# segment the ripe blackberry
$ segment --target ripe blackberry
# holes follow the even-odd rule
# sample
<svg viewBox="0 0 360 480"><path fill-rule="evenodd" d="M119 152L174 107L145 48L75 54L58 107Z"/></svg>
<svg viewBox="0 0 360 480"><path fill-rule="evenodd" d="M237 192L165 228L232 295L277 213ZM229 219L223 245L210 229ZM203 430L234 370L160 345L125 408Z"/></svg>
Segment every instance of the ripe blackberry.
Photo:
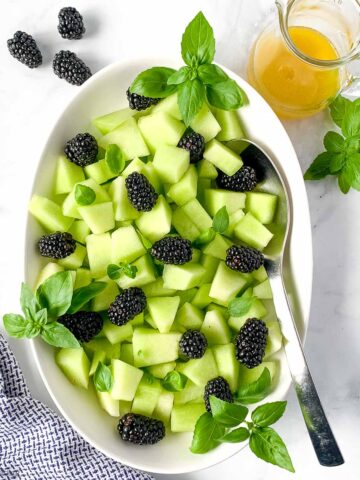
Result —
<svg viewBox="0 0 360 480"><path fill-rule="evenodd" d="M38 242L38 246L40 254L45 257L49 257L55 259L62 259L67 257L75 251L76 247L76 242L73 238L71 234L67 232L56 232L51 234L45 235L40 238Z"/></svg>
<svg viewBox="0 0 360 480"><path fill-rule="evenodd" d="M99 334L102 329L103 325L103 320L100 314L96 312L79 311L73 314L65 314L58 318L58 322L62 324L72 332L79 342L88 342L97 335Z"/></svg>
<svg viewBox="0 0 360 480"><path fill-rule="evenodd" d="M158 98L152 98L133 93L130 92L130 88L129 87L126 93L130 108L138 111L145 110L150 107L150 106L155 105L162 99Z"/></svg>
<svg viewBox="0 0 360 480"><path fill-rule="evenodd" d="M151 249L151 255L158 260L166 264L184 264L188 262L192 259L192 255L191 242L178 236L172 237L165 237L159 240L154 243Z"/></svg>
<svg viewBox="0 0 360 480"><path fill-rule="evenodd" d="M144 212L151 211L157 202L158 196L154 188L148 180L143 174L137 172L133 172L126 178L125 183L127 191L127 195L129 200L136 210Z"/></svg>
<svg viewBox="0 0 360 480"><path fill-rule="evenodd" d="M53 62L53 71L59 78L64 79L70 84L79 86L83 84L92 74L89 68L74 52L61 50L55 56Z"/></svg>
<svg viewBox="0 0 360 480"><path fill-rule="evenodd" d="M211 408L209 398L212 395L220 399L229 403L233 403L233 396L228 383L223 377L219 376L215 378L208 381L205 387L204 394L204 400L207 412L211 412Z"/></svg>
<svg viewBox="0 0 360 480"><path fill-rule="evenodd" d="M222 172L223 171L218 170L218 176L216 180L218 187L223 189L241 192L246 191L251 191L256 187L257 183L257 179L256 172L251 166L243 165L233 176L229 176Z"/></svg>
<svg viewBox="0 0 360 480"><path fill-rule="evenodd" d="M177 146L186 150L190 152L190 162L195 163L199 161L203 158L203 155L205 147L205 141L203 136L195 132L191 132L184 135L180 140Z"/></svg>
<svg viewBox="0 0 360 480"><path fill-rule="evenodd" d="M264 355L267 342L268 330L267 326L262 320L255 318L249 318L241 328L235 339L235 355L238 361L248 368L253 368L261 364Z"/></svg>
<svg viewBox="0 0 360 480"><path fill-rule="evenodd" d="M63 7L59 12L58 17L59 19L58 30L61 36L66 39L81 39L85 32L85 28L83 23L83 19L81 15L75 8L71 7Z"/></svg>
<svg viewBox="0 0 360 480"><path fill-rule="evenodd" d="M165 427L162 421L138 414L130 413L126 413L119 421L117 429L123 441L124 441L139 445L154 445L165 437Z"/></svg>
<svg viewBox="0 0 360 480"><path fill-rule="evenodd" d="M65 147L64 152L67 158L72 162L82 167L95 163L97 161L98 149L98 145L96 140L91 134L87 133L79 133L74 137L67 142Z"/></svg>
<svg viewBox="0 0 360 480"><path fill-rule="evenodd" d="M264 264L264 257L262 253L256 249L250 247L234 245L227 249L226 254L226 258L225 263L230 269L244 273L250 273L259 268Z"/></svg>
<svg viewBox="0 0 360 480"><path fill-rule="evenodd" d="M136 287L132 287L123 291L123 292L116 296L115 300L112 302L108 310L109 320L114 324L120 326L125 324L139 314L145 309L146 305L146 297L144 293L140 288Z"/></svg>
<svg viewBox="0 0 360 480"><path fill-rule="evenodd" d="M30 68L36 68L42 64L42 55L33 37L25 32L17 31L13 36L13 38L7 40L8 49L11 55L16 59L25 65Z"/></svg>
<svg viewBox="0 0 360 480"><path fill-rule="evenodd" d="M200 331L196 330L192 330L190 329L183 333L179 343L180 352L188 358L193 359L193 358L197 359L203 357L204 354L208 345L207 339Z"/></svg>

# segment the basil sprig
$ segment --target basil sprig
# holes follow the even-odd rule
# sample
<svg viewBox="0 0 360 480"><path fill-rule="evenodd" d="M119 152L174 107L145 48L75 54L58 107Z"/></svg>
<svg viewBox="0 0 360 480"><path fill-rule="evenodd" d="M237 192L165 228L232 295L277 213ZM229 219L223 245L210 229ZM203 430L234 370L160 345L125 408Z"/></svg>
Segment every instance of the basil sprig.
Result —
<svg viewBox="0 0 360 480"><path fill-rule="evenodd" d="M215 53L215 40L213 30L202 12L199 12L186 28L181 40L181 54L186 65L177 70L165 67L154 67L144 71L136 77L130 88L131 92L153 98L164 98L177 91L179 109L184 123L188 126L206 101L212 106L226 110L234 110L240 108L245 102L246 96L242 89L218 66L213 64Z"/></svg>
<svg viewBox="0 0 360 480"><path fill-rule="evenodd" d="M226 231L229 225L229 216L227 210L225 206L224 206L218 210L215 215L213 219L212 225L209 229L204 231L194 240L193 245L196 247L206 244L210 243L215 237L216 233L222 234Z"/></svg>

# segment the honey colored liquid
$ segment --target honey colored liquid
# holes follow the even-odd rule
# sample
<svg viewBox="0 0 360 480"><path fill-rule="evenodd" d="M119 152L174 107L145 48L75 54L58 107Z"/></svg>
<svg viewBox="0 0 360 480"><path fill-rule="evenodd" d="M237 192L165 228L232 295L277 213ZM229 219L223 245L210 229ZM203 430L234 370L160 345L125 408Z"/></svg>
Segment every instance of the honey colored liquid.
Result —
<svg viewBox="0 0 360 480"><path fill-rule="evenodd" d="M248 73L249 81L268 102L277 113L282 116L295 118L313 114L326 106L329 100L340 91L340 74L339 69L324 69L308 64L296 56L286 45L284 39L273 31L269 31L260 36L253 48L249 62ZM339 57L336 50L328 38L316 30L305 27L289 27L289 34L294 44L301 52L310 57L320 60L333 60Z"/></svg>

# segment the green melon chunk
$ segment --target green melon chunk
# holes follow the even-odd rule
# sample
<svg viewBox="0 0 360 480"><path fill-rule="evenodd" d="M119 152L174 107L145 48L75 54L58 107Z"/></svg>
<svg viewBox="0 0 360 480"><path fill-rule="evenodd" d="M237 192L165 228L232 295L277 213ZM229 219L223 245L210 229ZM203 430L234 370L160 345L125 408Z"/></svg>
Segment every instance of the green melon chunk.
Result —
<svg viewBox="0 0 360 480"><path fill-rule="evenodd" d="M85 268L78 268L76 272L75 282L74 286L74 290L88 285L91 283L92 279L91 274L89 269Z"/></svg>
<svg viewBox="0 0 360 480"><path fill-rule="evenodd" d="M229 317L228 311L227 307L223 306L220 305L215 303L212 303L208 305L206 309L207 311L211 311L215 310L220 312L223 316L224 318L228 319Z"/></svg>
<svg viewBox="0 0 360 480"><path fill-rule="evenodd" d="M272 355L278 351L282 348L283 337L281 331L280 324L277 319L272 321L267 321L266 324L269 330L266 348L265 351L265 356L266 358Z"/></svg>
<svg viewBox="0 0 360 480"><path fill-rule="evenodd" d="M92 310L96 312L107 310L112 302L114 301L115 297L119 294L119 290L117 284L113 281L108 279L108 277L105 277L98 280L107 284L106 285L105 289L97 295L95 297L92 301ZM111 342L114 343L116 342Z"/></svg>
<svg viewBox="0 0 360 480"><path fill-rule="evenodd" d="M84 348L62 348L57 352L55 357L57 365L58 365L70 382L77 386L88 389L89 378L90 362L83 349Z"/></svg>
<svg viewBox="0 0 360 480"><path fill-rule="evenodd" d="M100 405L104 411L105 410L110 416L117 417L121 416L120 415L120 407L119 400L114 400L109 392L101 392L97 391L97 394Z"/></svg>
<svg viewBox="0 0 360 480"><path fill-rule="evenodd" d="M143 171L142 173L146 176L149 181L154 188L156 192L160 194L163 193L163 188L164 186L161 181L151 161L146 164L144 164Z"/></svg>
<svg viewBox="0 0 360 480"><path fill-rule="evenodd" d="M187 380L186 384L183 390L174 393L174 405L180 405L185 404L191 402L199 402L203 401L204 390L204 386L197 385L190 380Z"/></svg>
<svg viewBox="0 0 360 480"><path fill-rule="evenodd" d="M111 144L115 144L120 147L126 160L130 160L136 157L141 157L148 156L150 153L140 131L135 119L134 118L130 118L100 139L99 143L101 147L105 148Z"/></svg>
<svg viewBox="0 0 360 480"><path fill-rule="evenodd" d="M210 255L207 255L203 254L200 260L201 265L206 269L206 272L204 277L203 280L204 283L210 283L212 282L217 269L219 264L219 259L216 258Z"/></svg>
<svg viewBox="0 0 360 480"><path fill-rule="evenodd" d="M136 114L136 111L129 108L123 108L125 109L118 110L92 119L92 123L101 133L101 134L105 135L117 127Z"/></svg>
<svg viewBox="0 0 360 480"><path fill-rule="evenodd" d="M193 403L184 405L180 405L174 406L171 415L171 431L175 433L176 432L193 432L195 428L196 423L198 419L205 411L205 407L204 402L200 403Z"/></svg>
<svg viewBox="0 0 360 480"><path fill-rule="evenodd" d="M105 159L102 159L98 161L85 167L85 172L87 176L92 179L100 185L117 176L110 168L107 163Z"/></svg>
<svg viewBox="0 0 360 480"><path fill-rule="evenodd" d="M178 357L178 345L181 335L182 334L174 332L166 333L159 333L150 329L138 328L134 330L133 340L134 362L137 367L141 367L154 365L175 361Z"/></svg>
<svg viewBox="0 0 360 480"><path fill-rule="evenodd" d="M153 417L158 419L164 422L165 425L169 423L174 400L174 394L170 392L163 390L160 395L157 404L153 413Z"/></svg>
<svg viewBox="0 0 360 480"><path fill-rule="evenodd" d="M217 259L224 260L226 259L226 252L230 246L227 240L220 234L216 234L213 240L204 246L202 250L205 255L216 257Z"/></svg>
<svg viewBox="0 0 360 480"><path fill-rule="evenodd" d="M201 255L202 255L202 251L198 249L192 248L192 256L191 260L187 263L200 263Z"/></svg>
<svg viewBox="0 0 360 480"><path fill-rule="evenodd" d="M217 345L213 347L213 353L215 358L219 373L229 384L230 388L232 392L236 391L238 385L238 381L240 365L235 356L235 348L233 343L229 343L225 345Z"/></svg>
<svg viewBox="0 0 360 480"><path fill-rule="evenodd" d="M191 165L181 179L176 183L170 186L169 190L167 192L167 196L171 198L177 205L181 206L196 198L197 192L197 178L198 180L196 169L194 165Z"/></svg>
<svg viewBox="0 0 360 480"><path fill-rule="evenodd" d="M263 318L267 312L265 307L263 303L259 299L255 299L252 304L249 310L245 315L237 317L230 317L228 322L230 327L236 330L240 330L240 329L248 318Z"/></svg>
<svg viewBox="0 0 360 480"><path fill-rule="evenodd" d="M106 360L106 353L103 351L96 351L93 356L90 368L89 374L90 376L94 375L95 372L99 364L99 363L103 362L103 364Z"/></svg>
<svg viewBox="0 0 360 480"><path fill-rule="evenodd" d="M209 294L211 287L211 283L207 283L200 286L196 293L196 294L191 302L193 306L197 307L198 309L202 309L204 308L212 302L212 300L209 296Z"/></svg>
<svg viewBox="0 0 360 480"><path fill-rule="evenodd" d="M268 279L263 282L259 284L254 287L253 292L254 296L255 296L260 299L273 299L271 287Z"/></svg>
<svg viewBox="0 0 360 480"><path fill-rule="evenodd" d="M132 220L137 218L140 216L140 212L139 212L133 207L128 199L126 186L125 185L125 177L120 176L111 183L109 190L109 194L112 200L114 205L115 215L115 220L120 221Z"/></svg>
<svg viewBox="0 0 360 480"><path fill-rule="evenodd" d="M63 231L68 231L70 227L73 222L73 218L63 215L62 211L60 206L51 200L41 196L37 195L33 195L31 199L28 207L29 211L36 219L46 230L50 232Z"/></svg>
<svg viewBox="0 0 360 480"><path fill-rule="evenodd" d="M164 297L172 295L176 293L176 289L169 289L164 287L164 283L162 278L160 277L153 282L144 286L143 289L144 294L145 293L146 297Z"/></svg>
<svg viewBox="0 0 360 480"><path fill-rule="evenodd" d="M180 302L179 307L180 307L186 303L186 302L190 303L192 301L196 294L198 289L196 288L192 288L187 290L182 291L178 291L177 294L180 298Z"/></svg>
<svg viewBox="0 0 360 480"><path fill-rule="evenodd" d="M242 209L240 209L236 211L229 215L229 225L227 229L223 234L229 237L232 237L234 230L235 227L239 221L243 218L245 214Z"/></svg>
<svg viewBox="0 0 360 480"><path fill-rule="evenodd" d="M166 333L170 331L178 309L180 300L179 296L174 296L172 297L152 297L147 300L147 306L150 314L155 324L157 329L162 333Z"/></svg>
<svg viewBox="0 0 360 480"><path fill-rule="evenodd" d="M194 223L190 219L181 208L176 208L173 213L172 218L172 223L175 228L179 234L184 238L189 239L187 240L193 241L200 235L200 231Z"/></svg>
<svg viewBox="0 0 360 480"><path fill-rule="evenodd" d="M171 145L176 146L179 142L186 128L184 124L178 120L165 113L160 111L160 112L146 116L140 118L138 122L139 127L144 138L152 153L156 151L159 146L164 145ZM144 156L143 154L138 156Z"/></svg>
<svg viewBox="0 0 360 480"><path fill-rule="evenodd" d="M136 224L142 234L152 242L160 239L170 232L171 227L171 223L172 211L170 207L166 201L163 196L160 195L156 204L150 212L143 212L137 220L136 218Z"/></svg>
<svg viewBox="0 0 360 480"><path fill-rule="evenodd" d="M178 370L190 379L194 383L200 386L204 386L209 380L214 378L218 376L218 372L217 367L212 351L208 348L205 353L203 357L199 359L192 359L185 363L178 365Z"/></svg>
<svg viewBox="0 0 360 480"><path fill-rule="evenodd" d="M252 272L252 277L260 283L264 281L268 278L266 270L265 270L264 266L261 266L260 268Z"/></svg>
<svg viewBox="0 0 360 480"><path fill-rule="evenodd" d="M133 327L134 328L138 326L142 326L144 322L144 312L142 312L136 316L131 320L127 323L130 323Z"/></svg>
<svg viewBox="0 0 360 480"><path fill-rule="evenodd" d="M269 243L273 236L273 234L263 225L250 213L248 212L238 223L235 228L234 231L235 236L240 240L251 246L260 250L263 250Z"/></svg>
<svg viewBox="0 0 360 480"><path fill-rule="evenodd" d="M88 258L91 274L95 278L97 278L105 276L107 272L107 267L111 262L111 237L109 233L105 233L103 234L93 234L89 235L86 239L86 245Z"/></svg>
<svg viewBox="0 0 360 480"><path fill-rule="evenodd" d="M178 311L176 317L176 321L181 325L187 329L200 329L204 318L203 312L196 306L191 303L187 302L182 305L182 306Z"/></svg>
<svg viewBox="0 0 360 480"><path fill-rule="evenodd" d="M79 211L79 206L75 198L76 184L72 190L65 199L63 203L62 210L64 215L70 216L75 218L82 219L82 217ZM92 189L95 193L96 197L92 205L111 201L109 195L105 189L94 181L94 180L90 178L78 184L86 186Z"/></svg>
<svg viewBox="0 0 360 480"><path fill-rule="evenodd" d="M105 338L94 338L94 339L82 345L88 355L93 357L96 352L100 351L105 352L106 357L106 361L110 361L112 359L120 359L120 344L112 344Z"/></svg>
<svg viewBox="0 0 360 480"><path fill-rule="evenodd" d="M158 104L153 107L152 114L157 114L158 112L162 112L171 116L178 120L182 120L182 119L178 105L177 97L177 93L175 93L166 98L162 99Z"/></svg>
<svg viewBox="0 0 360 480"><path fill-rule="evenodd" d="M130 343L123 343L122 342L121 347L120 359L124 362L130 365L134 365L133 348L132 344Z"/></svg>
<svg viewBox="0 0 360 480"><path fill-rule="evenodd" d="M123 289L133 287L141 287L150 283L154 282L156 278L153 266L153 263L149 255L146 255L141 257L131 264L137 268L137 272L135 278L133 279L125 275L122 275L119 280L117 280L118 285Z"/></svg>
<svg viewBox="0 0 360 480"><path fill-rule="evenodd" d="M210 162L208 160L202 159L196 165L198 173L199 178L213 179L217 178L218 174L216 167Z"/></svg>
<svg viewBox="0 0 360 480"><path fill-rule="evenodd" d="M83 263L86 255L86 249L83 245L77 244L76 247L75 251L70 255L69 256L59 260L59 265L67 269L71 270L75 270L82 266Z"/></svg>
<svg viewBox="0 0 360 480"><path fill-rule="evenodd" d="M216 118L221 127L221 130L217 136L218 141L222 141L239 140L245 137L239 118L237 110L224 110L215 108L213 111Z"/></svg>
<svg viewBox="0 0 360 480"><path fill-rule="evenodd" d="M206 336L209 345L224 345L229 343L231 339L230 331L226 321L219 310L207 311L200 331Z"/></svg>
<svg viewBox="0 0 360 480"><path fill-rule="evenodd" d="M122 173L122 176L126 178L128 176L132 173L134 172L143 173L144 168L146 163L142 162L143 161L138 158L134 158L134 159L130 161Z"/></svg>
<svg viewBox="0 0 360 480"><path fill-rule="evenodd" d="M198 179L198 186L197 197L201 204L204 204L205 200L205 190L210 189L212 185L212 180L208 178L204 178L200 177Z"/></svg>
<svg viewBox="0 0 360 480"><path fill-rule="evenodd" d="M151 416L157 404L162 391L162 389L159 380L149 375L144 374L140 382L135 395L132 405L131 411L134 413L141 414L147 416Z"/></svg>
<svg viewBox="0 0 360 480"><path fill-rule="evenodd" d="M120 416L122 416L126 414L126 413L130 413L131 411L132 402L130 401L124 401L120 400L119 402L120 412Z"/></svg>
<svg viewBox="0 0 360 480"><path fill-rule="evenodd" d="M71 162L64 156L60 156L57 161L55 175L55 181L54 194L61 194L68 193L71 191L75 184L84 180L85 180L85 175L83 169L79 166Z"/></svg>
<svg viewBox="0 0 360 480"><path fill-rule="evenodd" d="M176 366L176 362L167 362L158 365L154 365L147 368L148 372L152 375L157 378L163 379L170 372L174 370Z"/></svg>
<svg viewBox="0 0 360 480"><path fill-rule="evenodd" d="M209 142L209 141L217 136L221 129L221 127L215 117L206 103L204 102L203 106L191 122L190 126L194 131L198 133L204 137L205 142Z"/></svg>
<svg viewBox="0 0 360 480"><path fill-rule="evenodd" d="M225 206L229 215L234 212L245 207L246 194L242 192L234 192L226 190L218 189L207 189L204 193L205 202L204 202L207 209L211 216L215 216L215 215L221 208Z"/></svg>
<svg viewBox="0 0 360 480"><path fill-rule="evenodd" d="M101 234L113 229L115 226L115 222L113 206L112 202L108 202L102 203L78 207L78 210L81 216L89 227L92 233L97 234Z"/></svg>
<svg viewBox="0 0 360 480"><path fill-rule="evenodd" d="M226 304L232 299L246 286L247 282L246 278L239 273L229 269L224 262L220 262L217 270L214 277L211 288L209 293L211 297L222 304Z"/></svg>
<svg viewBox="0 0 360 480"><path fill-rule="evenodd" d="M259 220L263 224L268 224L272 222L274 218L276 211L278 196L267 193L259 192L248 192L246 195L246 209L253 214L253 216Z"/></svg>
<svg viewBox="0 0 360 480"><path fill-rule="evenodd" d="M182 148L178 148L177 146L162 145L157 148L153 161L153 166L161 180L165 183L175 183L179 181L189 167L190 163L190 155L188 151Z"/></svg>
<svg viewBox="0 0 360 480"><path fill-rule="evenodd" d="M212 220L204 208L197 199L194 199L189 202L181 207L183 211L191 220L191 222L195 224L200 231L204 231L208 229L212 226Z"/></svg>
<svg viewBox="0 0 360 480"><path fill-rule="evenodd" d="M202 283L202 280L205 273L205 268L200 265L190 263L183 265L164 265L163 275L164 285L167 288L173 288L179 290L187 290L199 285Z"/></svg>
<svg viewBox="0 0 360 480"><path fill-rule="evenodd" d="M149 325L155 330L156 330L156 325L151 316L149 313L146 313L144 317L145 322Z"/></svg>
<svg viewBox="0 0 360 480"><path fill-rule="evenodd" d="M265 368L268 368L272 381L273 381L277 374L278 366L276 361L264 361L258 366L251 369L248 368L243 365L240 365L239 374L239 385L243 385L255 382L261 375Z"/></svg>
<svg viewBox="0 0 360 480"><path fill-rule="evenodd" d="M113 383L111 391L111 395L114 399L121 400L130 401L134 399L136 391L141 380L143 375L143 371L133 366L127 364L121 360L113 359L111 363L113 378Z"/></svg>
<svg viewBox="0 0 360 480"><path fill-rule="evenodd" d="M230 149L215 139L213 139L207 145L204 152L204 158L210 162L226 174L229 175L233 175L240 169L243 164L241 158Z"/></svg>
<svg viewBox="0 0 360 480"><path fill-rule="evenodd" d="M86 238L90 233L90 229L86 223L82 220L75 220L68 231L73 237L76 241L80 243L85 244L86 240Z"/></svg>
<svg viewBox="0 0 360 480"><path fill-rule="evenodd" d="M140 238L135 229L132 225L130 225L125 227L121 227L114 231L111 236L112 244L112 261L114 264L118 264L121 262L130 263L132 262L146 253L146 250L143 245Z"/></svg>
<svg viewBox="0 0 360 480"><path fill-rule="evenodd" d="M37 278L35 285L35 292L39 286L48 278L56 273L60 272L64 270L64 268L56 263L52 262L48 262L40 272Z"/></svg>

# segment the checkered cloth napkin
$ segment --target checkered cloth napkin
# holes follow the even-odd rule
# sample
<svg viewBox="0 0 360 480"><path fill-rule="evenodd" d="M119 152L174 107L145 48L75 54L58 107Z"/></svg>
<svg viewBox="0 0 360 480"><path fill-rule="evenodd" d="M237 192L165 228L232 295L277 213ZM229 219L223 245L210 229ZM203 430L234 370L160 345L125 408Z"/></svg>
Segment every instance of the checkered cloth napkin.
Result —
<svg viewBox="0 0 360 480"><path fill-rule="evenodd" d="M108 458L85 442L71 427L66 421L40 402L32 397L26 385L24 378L12 352L0 332L0 480L133 480L153 480L151 476L120 464Z"/></svg>

